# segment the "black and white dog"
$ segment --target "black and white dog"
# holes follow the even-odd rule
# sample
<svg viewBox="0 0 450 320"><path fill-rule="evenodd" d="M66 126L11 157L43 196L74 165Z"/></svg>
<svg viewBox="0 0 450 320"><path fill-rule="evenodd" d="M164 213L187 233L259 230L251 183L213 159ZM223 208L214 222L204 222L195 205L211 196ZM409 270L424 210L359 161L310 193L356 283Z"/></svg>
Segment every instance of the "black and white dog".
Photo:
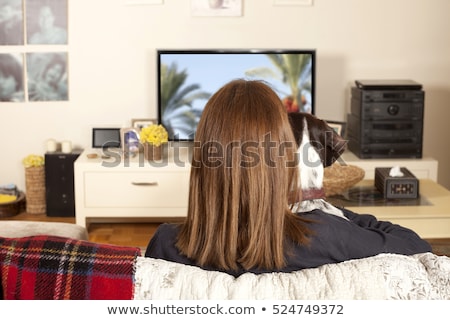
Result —
<svg viewBox="0 0 450 320"><path fill-rule="evenodd" d="M294 135L298 146L298 150L300 177L300 181L302 192L302 201L293 206L294 212L308 212L315 209L319 209L330 214L336 215L347 219L340 210L325 200L325 192L323 188L324 168L332 165L340 156L344 152L346 145L346 141L339 135L324 121L308 113L289 113L289 118Z"/></svg>

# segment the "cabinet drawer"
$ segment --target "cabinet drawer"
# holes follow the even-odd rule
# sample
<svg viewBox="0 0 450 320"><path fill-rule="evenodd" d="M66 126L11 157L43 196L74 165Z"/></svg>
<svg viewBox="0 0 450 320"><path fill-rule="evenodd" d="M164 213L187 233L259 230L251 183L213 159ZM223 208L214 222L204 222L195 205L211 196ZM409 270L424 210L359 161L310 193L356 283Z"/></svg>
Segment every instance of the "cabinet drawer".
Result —
<svg viewBox="0 0 450 320"><path fill-rule="evenodd" d="M167 208L174 207L187 207L189 177L189 173L177 172L85 172L84 177L85 207L105 207L152 208L163 207Z"/></svg>

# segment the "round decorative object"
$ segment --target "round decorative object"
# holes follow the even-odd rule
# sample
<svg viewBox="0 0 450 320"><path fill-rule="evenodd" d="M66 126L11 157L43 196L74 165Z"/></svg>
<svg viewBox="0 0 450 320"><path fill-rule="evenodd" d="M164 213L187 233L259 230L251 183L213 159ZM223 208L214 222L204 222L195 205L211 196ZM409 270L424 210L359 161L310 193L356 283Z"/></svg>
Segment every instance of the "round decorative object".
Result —
<svg viewBox="0 0 450 320"><path fill-rule="evenodd" d="M17 196L16 200L9 202L0 204L0 217L9 217L14 216L18 214L25 209L25 195L23 192L19 192Z"/></svg>
<svg viewBox="0 0 450 320"><path fill-rule="evenodd" d="M157 146L149 143L144 143L144 156L146 160L155 161L162 160L162 151L163 145L161 145Z"/></svg>
<svg viewBox="0 0 450 320"><path fill-rule="evenodd" d="M37 167L30 167L25 169L26 197L26 212L32 214L39 214L46 213L45 182L45 171L44 166L39 166Z"/></svg>
<svg viewBox="0 0 450 320"><path fill-rule="evenodd" d="M325 191L325 195L328 196L339 194L341 194L345 191L359 182L364 178L365 172L362 168L352 165L341 165L338 163L334 163L333 165L325 168L324 171L324 175L323 186Z"/></svg>

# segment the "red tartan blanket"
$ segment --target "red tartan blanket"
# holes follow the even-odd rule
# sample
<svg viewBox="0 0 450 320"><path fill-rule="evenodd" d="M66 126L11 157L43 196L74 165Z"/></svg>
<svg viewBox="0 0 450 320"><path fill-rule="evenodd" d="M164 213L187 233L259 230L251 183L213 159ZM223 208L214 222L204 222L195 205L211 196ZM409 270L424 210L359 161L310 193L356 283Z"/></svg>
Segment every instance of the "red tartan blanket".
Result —
<svg viewBox="0 0 450 320"><path fill-rule="evenodd" d="M43 300L54 299L100 299L117 300L132 299L134 284L134 269L136 258L141 254L139 248L108 245L67 238L51 236L34 236L22 238L0 238L0 268L4 299L39 299Z"/></svg>

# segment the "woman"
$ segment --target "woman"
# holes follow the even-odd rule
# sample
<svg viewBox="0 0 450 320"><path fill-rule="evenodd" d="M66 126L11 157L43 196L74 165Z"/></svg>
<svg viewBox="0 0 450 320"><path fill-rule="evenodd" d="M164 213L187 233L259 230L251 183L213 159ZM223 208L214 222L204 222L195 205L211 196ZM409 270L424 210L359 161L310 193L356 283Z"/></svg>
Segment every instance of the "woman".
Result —
<svg viewBox="0 0 450 320"><path fill-rule="evenodd" d="M286 112L280 99L270 87L259 81L235 80L222 87L207 103L196 132L190 180L189 200L187 218L182 224L161 224L146 249L146 256L197 266L210 270L219 270L237 276L245 272L260 273L278 271L286 272L375 255L384 252L408 254L430 251L430 246L411 230L386 222L377 221L373 216L356 214L343 209L348 220L317 210L305 213L292 213L289 203L297 202L300 192L297 188L298 172L296 165L296 145Z"/></svg>

